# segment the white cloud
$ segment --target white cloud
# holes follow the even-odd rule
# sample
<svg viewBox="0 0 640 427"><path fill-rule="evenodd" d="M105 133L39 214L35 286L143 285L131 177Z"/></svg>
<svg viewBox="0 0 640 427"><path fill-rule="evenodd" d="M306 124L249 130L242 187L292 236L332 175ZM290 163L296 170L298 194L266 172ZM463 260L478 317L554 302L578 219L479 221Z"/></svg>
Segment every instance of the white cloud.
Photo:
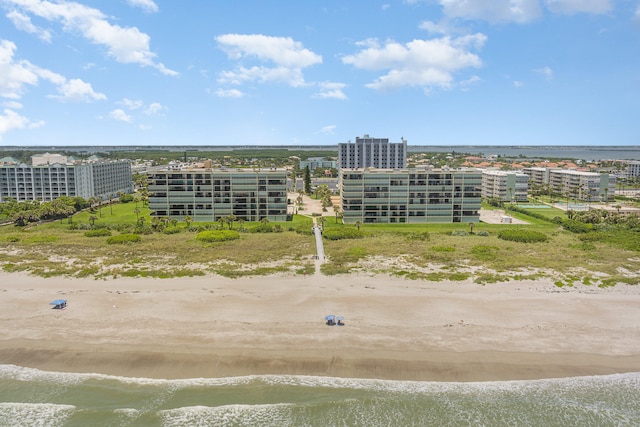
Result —
<svg viewBox="0 0 640 427"><path fill-rule="evenodd" d="M64 101L85 102L89 102L95 100L105 100L107 99L106 95L94 91L89 83L87 83L79 79L71 79L58 86L59 96L51 96Z"/></svg>
<svg viewBox="0 0 640 427"><path fill-rule="evenodd" d="M135 110L140 108L144 106L144 105L143 101L139 100L130 100L126 98L125 97L122 101L118 102L118 104L123 105L129 109L130 110Z"/></svg>
<svg viewBox="0 0 640 427"><path fill-rule="evenodd" d="M31 64L27 61L14 61L13 57L16 50L16 45L10 41L0 39L0 97L14 99L20 99L24 90L24 85L36 85L38 82L38 76L32 70Z"/></svg>
<svg viewBox="0 0 640 427"><path fill-rule="evenodd" d="M5 109L1 115L0 113L0 140L2 140L3 135L8 132L15 129L35 128L40 127L44 125L44 121L32 122L27 118L9 109Z"/></svg>
<svg viewBox="0 0 640 427"><path fill-rule="evenodd" d="M315 98L332 99L339 99L344 100L349 99L343 91L343 90L347 85L343 83L329 82L322 82L317 84L320 88L320 91L314 95Z"/></svg>
<svg viewBox="0 0 640 427"><path fill-rule="evenodd" d="M483 20L492 23L506 23L511 22L522 23L531 21L537 18L542 14L538 0L439 0L439 4L442 6L444 15L448 18L457 18L469 20Z"/></svg>
<svg viewBox="0 0 640 427"><path fill-rule="evenodd" d="M150 116L154 115L158 115L167 110L167 107L164 106L159 103L155 102L153 102L144 110L144 114Z"/></svg>
<svg viewBox="0 0 640 427"><path fill-rule="evenodd" d="M229 90L218 89L215 93L218 97L227 98L239 98L244 97L244 93L239 90L235 89L227 89Z"/></svg>
<svg viewBox="0 0 640 427"><path fill-rule="evenodd" d="M444 35L449 34L452 32L447 22L442 21L438 23L431 21L424 21L420 23L419 28L425 30L430 34L440 34Z"/></svg>
<svg viewBox="0 0 640 427"><path fill-rule="evenodd" d="M224 71L219 75L218 83L238 85L251 81L268 82L282 82L294 87L305 85L302 69L322 62L322 57L303 47L301 43L285 37L274 37L256 34L249 35L235 34L227 34L215 37L220 47L230 58L239 61L255 61L274 64L273 68L265 65L246 67L242 65L232 71Z"/></svg>
<svg viewBox="0 0 640 427"><path fill-rule="evenodd" d="M483 64L478 55L471 53L470 49L480 49L486 40L486 36L478 33L457 38L445 37L426 40L414 40L405 44L389 41L383 46L378 45L374 39L363 42L364 49L354 55L349 55L342 58L343 62L365 70L389 70L387 73L366 86L378 90L391 90L406 86L418 86L428 89L434 87L451 88L454 84L454 73L465 68L478 68Z"/></svg>
<svg viewBox="0 0 640 427"><path fill-rule="evenodd" d="M304 68L322 62L322 57L304 48L301 43L295 41L290 38L280 37L274 37L256 34L251 35L231 34L226 34L216 38L222 49L231 57L235 59L240 59L244 57L254 57L266 61L271 61L278 65L299 68Z"/></svg>
<svg viewBox="0 0 640 427"><path fill-rule="evenodd" d="M541 68L535 69L533 71L544 76L546 80L551 80L553 77L553 71L550 67L546 66Z"/></svg>
<svg viewBox="0 0 640 427"><path fill-rule="evenodd" d="M115 120L124 122L131 123L133 119L130 115L127 115L125 111L121 109L118 109L114 110L109 113L109 117Z"/></svg>
<svg viewBox="0 0 640 427"><path fill-rule="evenodd" d="M6 15L8 19L12 22L17 29L24 31L31 34L35 34L39 38L47 43L51 43L51 33L47 30L38 27L33 24L28 16L18 12L14 10L10 12Z"/></svg>
<svg viewBox="0 0 640 427"><path fill-rule="evenodd" d="M580 13L603 14L610 12L613 8L613 0L545 0L546 7L552 12L558 14L571 14Z"/></svg>
<svg viewBox="0 0 640 427"><path fill-rule="evenodd" d="M640 5L638 5L638 6L635 13L634 18L635 20L640 21Z"/></svg>
<svg viewBox="0 0 640 427"><path fill-rule="evenodd" d="M524 85L524 83L520 81L516 81L518 80L514 81L513 82L514 87L519 88L519 87L523 87Z"/></svg>
<svg viewBox="0 0 640 427"><path fill-rule="evenodd" d="M23 104L19 102L15 101L6 101L2 103L2 106L7 108L9 109L16 110L21 109L23 108Z"/></svg>
<svg viewBox="0 0 640 427"><path fill-rule="evenodd" d="M0 39L0 97L17 100L21 98L27 85L36 86L41 79L48 81L56 85L59 94L50 96L65 101L89 101L106 99L106 95L94 91L90 84L78 79L67 80L64 76L49 70L41 68L25 60L15 60L14 55L16 48L15 43Z"/></svg>
<svg viewBox="0 0 640 427"><path fill-rule="evenodd" d="M158 12L159 9L156 3L152 0L127 0L128 4L134 7L138 7L142 8L145 12L152 13Z"/></svg>
<svg viewBox="0 0 640 427"><path fill-rule="evenodd" d="M217 81L222 84L242 85L247 82L256 81L264 83L267 82L281 82L289 85L293 87L298 87L305 84L304 78L301 70L296 68L277 67L273 68L259 66L255 66L250 68L240 67L233 71L224 71L220 72Z"/></svg>
<svg viewBox="0 0 640 427"><path fill-rule="evenodd" d="M150 37L135 27L124 28L110 23L101 11L75 2L64 2L54 3L44 0L3 0L21 9L25 13L29 13L47 20L61 23L64 30L73 33L78 31L91 42L106 47L110 56L114 57L116 61L123 63L136 63L142 66L148 66L156 68L162 73L168 75L178 75L175 71L168 69L161 63L155 62L156 53L151 52L149 45Z"/></svg>
<svg viewBox="0 0 640 427"><path fill-rule="evenodd" d="M325 126L320 129L320 133L327 135L333 135L336 128L336 125L329 125Z"/></svg>

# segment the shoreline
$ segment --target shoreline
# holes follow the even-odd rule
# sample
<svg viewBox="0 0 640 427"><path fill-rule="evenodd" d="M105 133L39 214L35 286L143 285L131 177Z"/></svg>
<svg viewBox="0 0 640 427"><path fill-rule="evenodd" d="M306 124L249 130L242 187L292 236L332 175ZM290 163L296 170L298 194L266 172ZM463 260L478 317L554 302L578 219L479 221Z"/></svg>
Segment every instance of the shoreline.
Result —
<svg viewBox="0 0 640 427"><path fill-rule="evenodd" d="M373 354L366 358L354 358L335 356L330 359L311 355L271 355L267 352L259 352L260 356L248 356L241 351L236 352L232 350L214 354L198 354L139 351L88 351L37 349L25 347L8 348L2 347L0 351L1 364L18 366L52 372L99 374L121 377L167 380L202 378L221 378L268 375L283 375L409 381L461 382L508 381L530 380L592 376L640 372L640 355L616 356L566 353L558 354L524 353L492 351L472 352L435 352L418 358L399 355L395 358Z"/></svg>
<svg viewBox="0 0 640 427"><path fill-rule="evenodd" d="M603 289L587 286L562 289L543 281L510 282L486 286L469 283L412 281L400 278L359 275L336 277L313 276L305 277L276 276L234 279L211 277L183 279L46 279L22 274L0 272L0 363L58 372L95 373L120 376L165 379L259 375L299 375L400 380L461 382L538 379L640 372L640 288L626 285ZM345 315L345 327L326 326L323 319L326 314ZM48 303L61 297L70 301L66 310L52 310Z"/></svg>

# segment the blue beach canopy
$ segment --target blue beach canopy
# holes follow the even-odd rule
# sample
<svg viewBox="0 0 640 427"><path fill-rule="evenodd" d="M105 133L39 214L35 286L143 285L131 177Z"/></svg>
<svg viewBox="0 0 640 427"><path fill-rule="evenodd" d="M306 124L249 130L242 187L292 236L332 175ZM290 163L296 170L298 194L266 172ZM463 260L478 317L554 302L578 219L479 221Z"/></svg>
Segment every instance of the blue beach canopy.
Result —
<svg viewBox="0 0 640 427"><path fill-rule="evenodd" d="M58 299L51 302L50 305L61 305L66 303L68 301L63 299Z"/></svg>
<svg viewBox="0 0 640 427"><path fill-rule="evenodd" d="M337 316L333 315L327 315L326 317L325 315L325 320L329 321L331 320L335 320L335 317Z"/></svg>

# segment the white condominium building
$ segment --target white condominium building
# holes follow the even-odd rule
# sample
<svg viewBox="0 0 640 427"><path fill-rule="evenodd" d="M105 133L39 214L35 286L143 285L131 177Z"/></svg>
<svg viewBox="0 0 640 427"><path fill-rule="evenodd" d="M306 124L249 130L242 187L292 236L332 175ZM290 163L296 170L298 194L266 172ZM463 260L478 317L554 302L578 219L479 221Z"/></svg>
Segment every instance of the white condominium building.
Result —
<svg viewBox="0 0 640 427"><path fill-rule="evenodd" d="M385 169L399 169L406 168L407 164L407 141L402 138L400 143L390 143L388 138L372 138L365 134L363 138L357 137L355 143L348 142L338 144L338 168L364 168L371 167Z"/></svg>
<svg viewBox="0 0 640 427"><path fill-rule="evenodd" d="M480 169L462 169L454 170L432 169L342 169L340 173L340 183L341 205L344 223L439 223L478 222L481 204L481 187L482 175Z"/></svg>
<svg viewBox="0 0 640 427"><path fill-rule="evenodd" d="M88 160L79 160L62 155L45 153L46 154L33 156L31 165L21 162L9 157L0 159L0 202L5 201L10 198L20 201L26 201L37 200L45 202L54 200L62 196L90 198L98 197L104 200L110 197L115 197L118 192L129 193L133 192L131 165L128 160L120 160L114 161L99 159L94 157Z"/></svg>
<svg viewBox="0 0 640 427"><path fill-rule="evenodd" d="M484 170L482 173L482 197L487 199L490 198L498 198L503 201L514 202L526 202L528 199L528 187L529 175L523 173L507 171L493 170Z"/></svg>
<svg viewBox="0 0 640 427"><path fill-rule="evenodd" d="M530 176L530 183L540 186L545 187L545 190L560 197L567 197L583 201L610 201L614 200L616 185L616 177L612 174L560 169L536 168L524 168L522 171Z"/></svg>
<svg viewBox="0 0 640 427"><path fill-rule="evenodd" d="M149 177L149 187L150 195L149 206L154 216L175 218L181 220L188 216L194 221L206 221L213 222L227 216L234 215L239 219L247 221L259 221L265 218L270 221L287 221L287 171L283 169L270 169L258 170L194 168L181 170L165 170L152 173Z"/></svg>

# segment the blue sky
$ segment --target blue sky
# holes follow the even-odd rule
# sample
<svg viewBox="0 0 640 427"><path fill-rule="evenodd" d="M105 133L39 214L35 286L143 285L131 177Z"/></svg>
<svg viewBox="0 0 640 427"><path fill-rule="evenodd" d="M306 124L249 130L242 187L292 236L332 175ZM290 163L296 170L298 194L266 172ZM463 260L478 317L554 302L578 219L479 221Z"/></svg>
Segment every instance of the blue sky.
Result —
<svg viewBox="0 0 640 427"><path fill-rule="evenodd" d="M0 0L0 146L23 145L323 145L349 141L365 134L398 142L402 136L412 145L640 145L640 0L354 0L296 1L130 0L88 1Z"/></svg>

